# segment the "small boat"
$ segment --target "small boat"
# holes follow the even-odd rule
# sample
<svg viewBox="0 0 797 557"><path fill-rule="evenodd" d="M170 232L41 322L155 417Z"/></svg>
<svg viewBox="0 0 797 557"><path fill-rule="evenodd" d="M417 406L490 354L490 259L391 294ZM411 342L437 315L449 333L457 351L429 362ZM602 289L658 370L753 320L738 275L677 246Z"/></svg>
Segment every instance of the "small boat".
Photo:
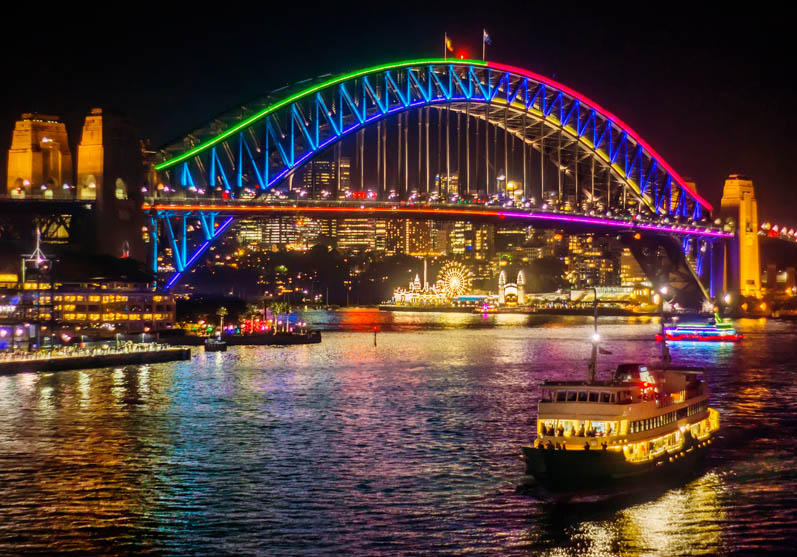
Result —
<svg viewBox="0 0 797 557"><path fill-rule="evenodd" d="M713 320L705 324L684 324L673 326L664 326L662 332L656 335L656 340L660 342L664 340L673 341L737 342L743 339L744 335L736 331L730 319L724 319L715 314Z"/></svg>
<svg viewBox="0 0 797 557"><path fill-rule="evenodd" d="M697 369L672 369L652 370L641 364L621 364L610 381L590 381L542 382L542 399L538 405L537 436L533 444L522 448L527 474L550 491L564 491L605 488L610 485L687 472L693 469L714 439L719 428L719 412L708 405L709 392Z"/></svg>
<svg viewBox="0 0 797 557"><path fill-rule="evenodd" d="M204 342L204 348L206 352L226 352L228 347L227 343L223 340L211 338L207 338Z"/></svg>

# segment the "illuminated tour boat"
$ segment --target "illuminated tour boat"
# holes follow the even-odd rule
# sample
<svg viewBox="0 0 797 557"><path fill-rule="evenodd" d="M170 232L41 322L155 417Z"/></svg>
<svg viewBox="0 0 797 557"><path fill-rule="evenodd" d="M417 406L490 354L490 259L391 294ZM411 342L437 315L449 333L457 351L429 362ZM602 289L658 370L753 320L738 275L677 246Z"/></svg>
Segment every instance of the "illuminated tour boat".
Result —
<svg viewBox="0 0 797 557"><path fill-rule="evenodd" d="M709 391L698 371L683 369L650 370L644 365L624 364L619 366L612 381L593 381L543 382L541 400L538 407L537 436L532 446L522 447L527 472L538 484L555 491L598 488L617 482L624 482L650 475L657 477L672 473L688 471L703 455L719 429L719 412L709 406Z"/></svg>
<svg viewBox="0 0 797 557"><path fill-rule="evenodd" d="M730 319L723 319L716 315L712 323L704 324L684 324L668 327L664 326L662 332L656 335L656 341L680 341L737 342L743 339L744 335L736 331Z"/></svg>

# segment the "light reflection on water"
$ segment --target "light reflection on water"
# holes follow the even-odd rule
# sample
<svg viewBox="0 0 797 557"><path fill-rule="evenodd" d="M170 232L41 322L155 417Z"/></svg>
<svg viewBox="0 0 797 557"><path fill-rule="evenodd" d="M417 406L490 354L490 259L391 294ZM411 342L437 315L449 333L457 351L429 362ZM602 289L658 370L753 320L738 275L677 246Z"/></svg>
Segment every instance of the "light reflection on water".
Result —
<svg viewBox="0 0 797 557"><path fill-rule="evenodd" d="M722 439L713 448L706 471L683 485L656 487L608 501L558 505L514 493L523 469L517 450L532 436L539 380L583 377L589 353L590 319L456 314L396 314L362 311L307 316L341 332L327 332L321 345L285 347L236 347L225 353L196 352L191 362L125 368L0 377L0 553L57 549L100 552L312 553L481 552L549 554L710 554L784 549L795 535L795 448L793 350L797 327L778 322L742 321L738 325L749 337L740 345L675 343L671 349L676 363L707 366L715 405L723 415ZM600 331L611 354L602 356L598 368L604 373L621 361L649 361L658 355L658 346L649 340L658 326L654 319L604 319ZM381 327L374 348L373 325Z"/></svg>

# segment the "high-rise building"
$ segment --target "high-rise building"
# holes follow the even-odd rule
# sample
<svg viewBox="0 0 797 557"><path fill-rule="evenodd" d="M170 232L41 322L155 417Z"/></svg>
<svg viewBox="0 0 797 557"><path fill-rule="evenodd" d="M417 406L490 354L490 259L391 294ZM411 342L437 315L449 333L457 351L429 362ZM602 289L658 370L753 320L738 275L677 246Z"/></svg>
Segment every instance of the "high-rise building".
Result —
<svg viewBox="0 0 797 557"><path fill-rule="evenodd" d="M336 160L319 159L315 159L308 162L305 166L302 182L303 187L309 191L313 197L320 196L322 191L326 191L333 195L338 194L338 170ZM351 162L349 157L340 156L340 192L351 188Z"/></svg>
<svg viewBox="0 0 797 557"><path fill-rule="evenodd" d="M374 219L362 218L344 218L339 220L337 228L337 247L343 251L360 252L370 249L375 249L376 243L375 224Z"/></svg>
<svg viewBox="0 0 797 557"><path fill-rule="evenodd" d="M387 252L387 222L383 219L374 219L374 226L375 230L374 249L378 252Z"/></svg>
<svg viewBox="0 0 797 557"><path fill-rule="evenodd" d="M390 219L385 221L385 250L387 255L395 255L401 253L405 253L405 241L406 227L404 219Z"/></svg>
<svg viewBox="0 0 797 557"><path fill-rule="evenodd" d="M66 128L57 116L32 113L26 113L16 122L8 155L7 178L7 193L13 197L36 197L55 198L72 197L71 189L73 173L72 158L69 146Z"/></svg>
<svg viewBox="0 0 797 557"><path fill-rule="evenodd" d="M240 243L249 243L260 244L263 239L263 232L262 225L258 219L246 218L239 220L236 224L236 236Z"/></svg>
<svg viewBox="0 0 797 557"><path fill-rule="evenodd" d="M456 221L450 229L449 236L449 252L455 255L462 255L477 260L487 260L492 257L494 250L494 225L476 224L465 221Z"/></svg>
<svg viewBox="0 0 797 557"><path fill-rule="evenodd" d="M433 253L433 247L431 231L431 223L427 221L411 219L404 220L406 232L404 236L405 244L404 253L409 255L418 256L425 256Z"/></svg>

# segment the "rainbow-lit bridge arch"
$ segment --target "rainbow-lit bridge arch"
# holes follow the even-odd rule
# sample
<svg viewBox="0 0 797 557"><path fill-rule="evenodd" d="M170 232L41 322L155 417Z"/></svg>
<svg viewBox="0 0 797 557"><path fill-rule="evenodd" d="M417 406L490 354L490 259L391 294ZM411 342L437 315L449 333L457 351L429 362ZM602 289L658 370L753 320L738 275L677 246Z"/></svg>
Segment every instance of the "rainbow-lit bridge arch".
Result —
<svg viewBox="0 0 797 557"><path fill-rule="evenodd" d="M649 236L668 236L671 265L663 274L653 254L661 252L659 241L639 250L639 258L648 257L649 274L659 273L659 283L680 283L691 303L710 297L711 268L703 263L712 257L711 245L732 235L711 223L711 207L647 142L615 115L579 93L544 76L523 69L494 62L470 60L420 59L381 65L276 91L266 101L237 110L159 151L155 167L159 188L143 207L150 212L153 243L153 270L157 271L158 245L165 245L171 253L174 273L165 286L170 289L227 228L235 216L249 214L291 214L420 218L511 219L522 222L581 227L617 232L638 231ZM317 154L370 127L378 127L391 116L426 110L426 184L416 183L417 190L430 192L428 126L430 109L439 110L438 124L452 112L464 117L467 127L473 119L499 129L523 145L523 194L532 205L506 212L499 208L452 206L444 201L422 207L404 205L410 188L406 159L407 124L404 129L404 181L397 179L398 199L387 199L385 172L387 153L382 153L382 181L377 200L351 205L313 200L284 203L261 197L301 168ZM489 161L484 162L485 174L476 177L460 168L460 191L494 194ZM526 175L526 152L537 154L539 178L535 186ZM187 237L191 229L201 231L200 239L189 252ZM419 120L418 170L421 183L421 125ZM469 145L490 157L487 144ZM558 186L551 187L551 167L557 175ZM384 151L388 132L378 134ZM497 178L498 162L493 160L493 179Z"/></svg>
<svg viewBox="0 0 797 557"><path fill-rule="evenodd" d="M664 159L623 121L583 95L544 76L526 70L494 62L466 60L420 59L376 66L321 81L256 110L243 109L234 116L187 135L182 142L163 149L155 167L164 183L210 193L221 188L233 193L244 188L265 193L316 154L342 138L389 115L421 107L442 105L505 129L539 151L545 150L545 139L558 131L570 147L577 146L574 158L589 157L616 179L616 198L628 193L637 199L642 210L697 219L713 209ZM562 152L548 144L549 158ZM470 110L473 103L487 106L484 111Z"/></svg>

